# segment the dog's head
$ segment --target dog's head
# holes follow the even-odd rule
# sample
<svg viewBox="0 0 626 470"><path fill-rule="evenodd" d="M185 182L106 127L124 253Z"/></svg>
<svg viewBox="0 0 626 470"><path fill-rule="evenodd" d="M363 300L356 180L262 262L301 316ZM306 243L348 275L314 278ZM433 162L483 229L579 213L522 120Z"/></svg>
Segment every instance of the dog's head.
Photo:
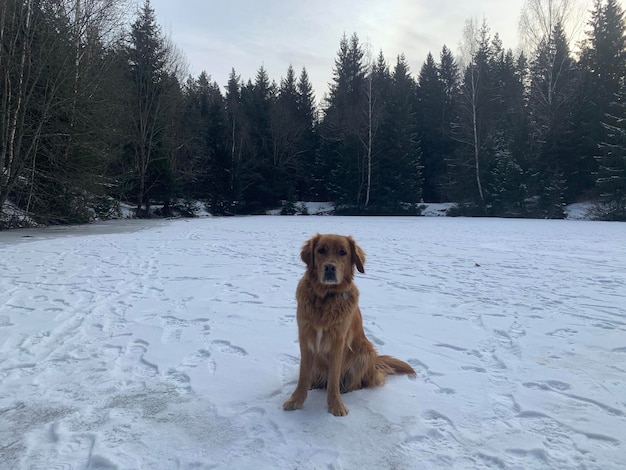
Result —
<svg viewBox="0 0 626 470"><path fill-rule="evenodd" d="M364 273L365 254L352 237L332 234L316 234L303 245L301 253L301 258L308 267L309 275L323 285L330 286L337 286L350 283L353 278L355 266L359 272Z"/></svg>

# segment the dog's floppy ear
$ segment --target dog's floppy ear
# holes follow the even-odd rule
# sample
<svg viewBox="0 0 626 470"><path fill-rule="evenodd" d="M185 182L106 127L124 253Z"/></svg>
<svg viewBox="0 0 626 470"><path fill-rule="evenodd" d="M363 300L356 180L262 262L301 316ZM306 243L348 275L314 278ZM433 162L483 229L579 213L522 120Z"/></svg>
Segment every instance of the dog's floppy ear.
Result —
<svg viewBox="0 0 626 470"><path fill-rule="evenodd" d="M318 233L305 242L301 250L301 258L304 263L308 266L313 266L313 257L315 246L321 235Z"/></svg>
<svg viewBox="0 0 626 470"><path fill-rule="evenodd" d="M352 237L347 237L350 244L352 255L352 262L360 273L365 273L364 269L365 259L365 253Z"/></svg>

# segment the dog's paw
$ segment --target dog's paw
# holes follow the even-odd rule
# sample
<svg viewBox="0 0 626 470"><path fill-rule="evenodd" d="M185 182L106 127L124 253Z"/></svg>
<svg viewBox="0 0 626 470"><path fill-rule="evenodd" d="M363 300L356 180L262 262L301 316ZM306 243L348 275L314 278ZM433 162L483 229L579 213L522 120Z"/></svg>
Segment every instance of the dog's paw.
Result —
<svg viewBox="0 0 626 470"><path fill-rule="evenodd" d="M290 411L303 408L303 404L304 400L299 400L293 397L290 397L283 405L283 409L289 411Z"/></svg>
<svg viewBox="0 0 626 470"><path fill-rule="evenodd" d="M329 403L328 406L328 411L335 416L342 417L340 416L345 416L348 414L348 410L345 406L341 400L337 401L339 402Z"/></svg>

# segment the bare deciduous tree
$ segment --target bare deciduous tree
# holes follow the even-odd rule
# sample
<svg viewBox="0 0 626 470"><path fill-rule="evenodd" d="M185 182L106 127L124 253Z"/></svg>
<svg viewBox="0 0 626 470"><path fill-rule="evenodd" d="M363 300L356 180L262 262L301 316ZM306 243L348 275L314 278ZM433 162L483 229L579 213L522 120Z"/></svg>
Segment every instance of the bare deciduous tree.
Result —
<svg viewBox="0 0 626 470"><path fill-rule="evenodd" d="M471 130L469 138L462 139L472 147L474 164L474 172L479 196L481 204L484 205L484 195L481 174L481 167L480 163L482 142L479 133L479 101L480 89L482 85L481 78L481 67L476 63L476 59L480 46L480 40L481 32L475 19L471 19L466 21L460 46L461 54L461 58L466 65L466 71L465 78L462 89L463 106L468 116ZM483 22L483 31L486 31L486 24Z"/></svg>
<svg viewBox="0 0 626 470"><path fill-rule="evenodd" d="M52 142L45 145L48 157L56 165L66 160L73 143L73 127L77 118L78 100L89 101L103 74L101 50L116 39L122 20L124 1L110 0L52 0L32 1L3 0L0 5L0 94L0 210L18 183L28 189L26 208L27 212L33 200L50 197L46 194L38 194L39 189L35 183L36 176L41 177L40 149L44 139ZM69 128L51 128L62 113Z"/></svg>
<svg viewBox="0 0 626 470"><path fill-rule="evenodd" d="M146 205L146 214L150 214L148 193L155 181L150 181L149 171L156 164L166 163L163 167L171 168L176 148L167 148L165 136L172 128L171 113L175 110L171 105L172 93L185 66L183 56L163 34L156 20L156 15L148 0L146 0L131 28L130 41L127 50L130 71L133 107L130 113L131 125L133 131L132 140L135 157L135 170L138 184L136 206L136 217L142 217L142 205Z"/></svg>
<svg viewBox="0 0 626 470"><path fill-rule="evenodd" d="M366 100L366 138L360 138L365 148L367 172L365 206L369 206L372 174L372 149L375 123L373 113L374 113L375 99L373 91L374 67L374 60L370 42L365 45L365 56L366 78L365 88Z"/></svg>
<svg viewBox="0 0 626 470"><path fill-rule="evenodd" d="M580 1L574 0L526 0L521 12L518 29L522 48L527 55L533 55L542 42L549 38L558 23L562 26L567 37L575 43L580 36L582 32L586 10L584 5Z"/></svg>

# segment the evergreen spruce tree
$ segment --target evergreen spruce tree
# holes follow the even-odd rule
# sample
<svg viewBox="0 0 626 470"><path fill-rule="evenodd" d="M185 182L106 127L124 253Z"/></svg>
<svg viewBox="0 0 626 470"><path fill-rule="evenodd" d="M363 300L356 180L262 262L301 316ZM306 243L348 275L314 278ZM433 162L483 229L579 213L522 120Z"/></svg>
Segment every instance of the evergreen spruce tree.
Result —
<svg viewBox="0 0 626 470"><path fill-rule="evenodd" d="M250 79L241 91L241 105L244 118L244 133L245 139L243 143L242 192L243 200L246 212L259 212L278 203L281 197L275 192L276 180L273 146L271 127L271 115L276 95L276 85L270 81L269 76L265 68L261 66L257 72L254 83Z"/></svg>
<svg viewBox="0 0 626 470"><path fill-rule="evenodd" d="M442 157L443 150L442 119L442 113L444 109L444 84L441 78L439 68L430 52L419 73L417 93L418 99L418 115L423 168L424 186L422 195L424 200L431 202L441 200L441 182L445 167L445 163Z"/></svg>
<svg viewBox="0 0 626 470"><path fill-rule="evenodd" d="M274 154L275 180L275 190L280 199L286 199L292 202L297 198L307 197L313 193L311 178L315 154L314 124L315 114L314 94L305 68L302 71L298 80L292 66L289 66L286 75L281 81L275 104L272 110L272 134Z"/></svg>
<svg viewBox="0 0 626 470"><path fill-rule="evenodd" d="M185 89L185 110L183 116L183 126L186 132L182 151L184 155L180 170L185 196L207 201L211 211L217 214L223 213L230 199L230 161L228 149L228 126L224 98L217 83L213 82L206 72L202 72L196 80L190 78Z"/></svg>
<svg viewBox="0 0 626 470"><path fill-rule="evenodd" d="M363 111L366 107L365 100L365 74L364 53L357 35L353 34L350 38L345 35L341 39L338 55L335 61L333 82L330 86L330 92L325 104L326 108L321 128L320 164L323 177L327 182L327 190L329 197L341 204L353 207L361 207L365 199L366 172L365 155L362 139L366 133L365 115Z"/></svg>
<svg viewBox="0 0 626 470"><path fill-rule="evenodd" d="M609 137L609 130L615 128L614 124L606 121L614 121L610 116L620 115L616 110L619 106L619 94L626 75L626 43L624 11L616 0L596 0L588 23L587 38L583 43L581 55L581 66L585 75L584 90L584 100L581 104L581 117L582 121L581 134L585 136L584 147L585 155L595 155L598 148L616 137ZM603 163L604 158L592 160L585 160L585 165L580 169L588 176L599 172L605 176L599 176L595 183L599 180L604 181L602 190L598 187L602 201L608 197L605 177L607 167Z"/></svg>
<svg viewBox="0 0 626 470"><path fill-rule="evenodd" d="M281 79L275 103L271 112L271 124L273 164L275 177L275 185L274 190L280 199L287 199L293 202L296 196L295 192L296 180L299 173L299 140L301 136L301 127L298 121L298 102L297 81L293 67L290 65L287 70L286 76Z"/></svg>
<svg viewBox="0 0 626 470"><path fill-rule="evenodd" d="M531 140L533 144L531 151L534 158L532 180L535 184L531 190L538 199L537 209L543 217L562 217L564 205L571 190L569 186L573 183L579 161L578 157L580 148L574 131L573 120L577 83L573 60L570 55L568 44L561 23L556 23L551 35L542 41L530 66L530 85L529 100Z"/></svg>
<svg viewBox="0 0 626 470"><path fill-rule="evenodd" d="M439 113L440 122L439 131L441 138L439 159L430 163L441 171L434 171L435 175L431 175L431 180L439 194L439 203L451 199L448 190L450 186L449 181L448 165L453 159L458 140L454 138L454 127L459 122L458 113L460 82L459 67L450 49L444 45L440 54L440 60L438 69L442 92L442 107Z"/></svg>
<svg viewBox="0 0 626 470"><path fill-rule="evenodd" d="M313 89L307 70L303 67L297 83L297 108L298 120L302 128L302 132L299 151L300 155L300 159L299 173L296 185L296 194L303 200L321 200L323 191L323 185L318 177L316 170L316 165L317 149L319 144L318 133L318 117L316 101Z"/></svg>
<svg viewBox="0 0 626 470"><path fill-rule="evenodd" d="M405 204L415 205L421 199L423 192L422 155L419 136L418 123L416 117L417 100L416 83L410 74L410 70L404 55L399 55L391 76L391 91L389 100L387 121L387 141L389 145L387 149L389 157L387 168L382 171L385 178L387 193L387 199L392 208Z"/></svg>
<svg viewBox="0 0 626 470"><path fill-rule="evenodd" d="M617 0L595 0L591 18L588 24L587 38L583 43L583 48L581 54L581 64L589 74L590 86L588 91L589 97L595 105L598 113L604 114L620 89L621 82L626 73L626 26L624 22L624 11Z"/></svg>
<svg viewBox="0 0 626 470"><path fill-rule="evenodd" d="M485 152L490 162L485 175L486 193L491 215L519 216L524 213L524 201L526 197L526 175L521 163L526 157L527 144L524 133L527 129L525 123L523 71L518 68L522 63L516 60L511 50L503 50L498 34L493 38L490 62L492 93L489 133L485 143Z"/></svg>
<svg viewBox="0 0 626 470"><path fill-rule="evenodd" d="M615 94L615 98L610 107L603 124L606 130L606 140L599 145L600 154L597 158L599 163L599 168L596 183L600 200L600 206L599 215L605 219L626 221L626 84L623 80L621 89Z"/></svg>
<svg viewBox="0 0 626 470"><path fill-rule="evenodd" d="M134 155L135 189L136 197L136 217L149 216L150 197L149 191L160 185L171 188L165 190L164 199L171 196L172 177L166 147L166 137L170 121L168 115L173 109L171 100L178 86L177 82L167 69L169 52L149 0L146 0L143 5L135 22L132 24L129 43L126 49L129 69L129 84L131 88L132 103L128 112L132 151Z"/></svg>

